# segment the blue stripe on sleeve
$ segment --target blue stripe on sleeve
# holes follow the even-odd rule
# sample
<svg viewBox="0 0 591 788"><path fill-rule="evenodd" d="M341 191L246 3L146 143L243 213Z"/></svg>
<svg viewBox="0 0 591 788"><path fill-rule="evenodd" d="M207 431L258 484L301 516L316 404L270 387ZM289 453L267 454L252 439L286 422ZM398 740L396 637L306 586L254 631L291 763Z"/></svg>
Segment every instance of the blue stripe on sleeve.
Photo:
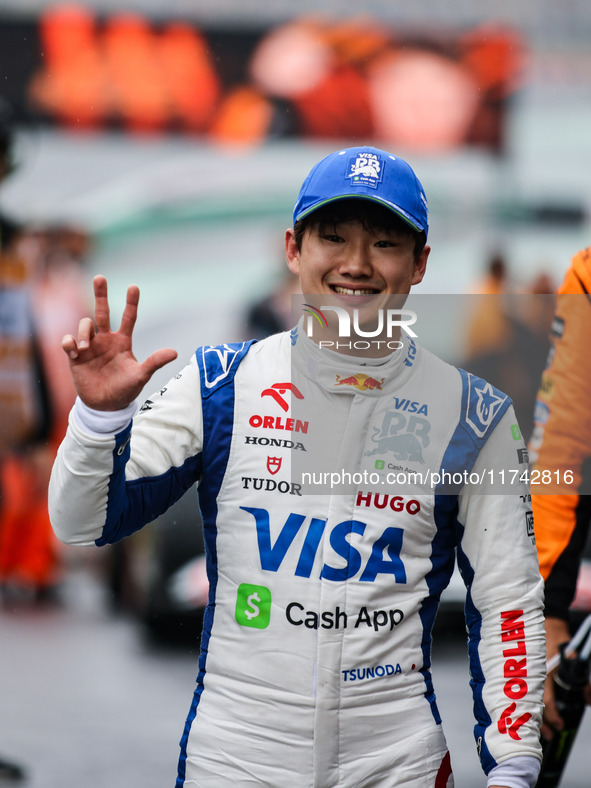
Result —
<svg viewBox="0 0 591 788"><path fill-rule="evenodd" d="M116 542L133 533L158 517L179 499L199 477L201 470L201 454L187 459L181 467L172 468L158 476L125 482L125 467L130 455L130 446L131 424L115 436L115 446L113 452L113 469L109 483L105 524L100 538L95 543L99 546Z"/></svg>
<svg viewBox="0 0 591 788"><path fill-rule="evenodd" d="M432 568L426 576L426 580L430 595L424 600L420 610L420 615L423 627L422 649L423 655L423 665L422 672L424 677L426 688L425 696L431 705L431 709L436 723L440 724L441 718L437 707L430 669L431 657L432 631L442 591L447 587L454 568L454 549L457 542L457 496L451 496L435 495L434 518L437 531L433 540L431 558Z"/></svg>
<svg viewBox="0 0 591 788"><path fill-rule="evenodd" d="M199 499L203 520L209 590L209 599L204 618L196 689L180 743L181 751L178 766L176 788L184 786L186 771L187 745L191 729L203 691L209 643L214 621L217 580L217 499L226 471L233 433L235 392L234 378L238 365L253 343L247 343L197 349L197 360L200 372L203 416L203 471L199 489Z"/></svg>

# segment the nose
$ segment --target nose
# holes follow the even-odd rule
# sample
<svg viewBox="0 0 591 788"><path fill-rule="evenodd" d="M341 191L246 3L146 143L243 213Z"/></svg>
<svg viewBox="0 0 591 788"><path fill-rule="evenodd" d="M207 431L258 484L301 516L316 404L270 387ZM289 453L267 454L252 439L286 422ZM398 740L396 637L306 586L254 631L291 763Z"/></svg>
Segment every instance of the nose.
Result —
<svg viewBox="0 0 591 788"><path fill-rule="evenodd" d="M346 274L355 278L368 277L372 275L373 270L369 246L360 239L354 243L347 244L339 267L341 274Z"/></svg>

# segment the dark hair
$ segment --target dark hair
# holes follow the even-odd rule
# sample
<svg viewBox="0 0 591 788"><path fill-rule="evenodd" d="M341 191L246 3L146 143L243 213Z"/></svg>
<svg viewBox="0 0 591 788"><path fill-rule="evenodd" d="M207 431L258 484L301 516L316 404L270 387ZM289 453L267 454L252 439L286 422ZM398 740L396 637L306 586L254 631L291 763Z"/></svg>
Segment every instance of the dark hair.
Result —
<svg viewBox="0 0 591 788"><path fill-rule="evenodd" d="M387 232L395 232L415 239L414 257L416 262L426 245L426 236L423 231L418 232L394 212L376 202L367 199L351 198L344 198L324 205L294 224L294 237L298 250L301 250L302 240L306 232L322 225L334 225L345 222L359 222L365 230L374 233Z"/></svg>

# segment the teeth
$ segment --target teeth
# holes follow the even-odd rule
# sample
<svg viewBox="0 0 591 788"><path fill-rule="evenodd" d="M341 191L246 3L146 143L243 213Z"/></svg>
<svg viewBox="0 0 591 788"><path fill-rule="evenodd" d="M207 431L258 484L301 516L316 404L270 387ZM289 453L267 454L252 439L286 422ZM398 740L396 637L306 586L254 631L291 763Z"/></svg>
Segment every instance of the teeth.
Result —
<svg viewBox="0 0 591 788"><path fill-rule="evenodd" d="M370 295L375 293L375 290L371 289L353 289L340 286L335 286L334 288L335 292L339 294L354 295Z"/></svg>

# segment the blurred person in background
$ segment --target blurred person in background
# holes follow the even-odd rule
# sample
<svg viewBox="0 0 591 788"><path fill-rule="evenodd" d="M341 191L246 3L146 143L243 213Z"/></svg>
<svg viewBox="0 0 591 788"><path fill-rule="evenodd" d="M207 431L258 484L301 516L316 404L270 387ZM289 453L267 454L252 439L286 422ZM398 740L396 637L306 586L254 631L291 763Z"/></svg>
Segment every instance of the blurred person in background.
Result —
<svg viewBox="0 0 591 788"><path fill-rule="evenodd" d="M88 238L83 231L65 226L29 227L0 215L1 288L6 317L1 328L2 354L0 361L2 412L0 467L1 504L0 509L0 591L6 601L32 602L55 601L61 574L60 546L51 529L47 509L47 488L53 458L66 430L68 414L75 396L67 361L55 348L67 327L87 313L84 277L81 264L88 250ZM14 139L12 109L3 101L0 105L0 176L8 175L14 168Z"/></svg>
<svg viewBox="0 0 591 788"><path fill-rule="evenodd" d="M8 453L31 440L42 438L48 432L48 420L44 387L38 383L42 378L38 349L34 344L32 310L24 264L13 255L13 242L18 233L17 225L0 213L0 469ZM12 110L0 97L0 184L12 169ZM0 753L0 779L17 782L24 780L25 772L20 765L5 759ZM5 507L6 491L0 488L0 563L3 562L2 533L1 523Z"/></svg>
<svg viewBox="0 0 591 788"><path fill-rule="evenodd" d="M534 428L528 447L532 472L550 472L553 479L563 477L565 471L573 471L574 483L571 488L561 482L553 484L545 493L543 485L531 486L536 539L541 573L545 581L545 618L548 660L559 652L559 646L571 641L570 608L575 596L582 555L587 540L591 515L591 357L589 351L589 341L591 337L591 247L575 254L558 292L555 314L551 329L551 344L545 369L542 374L534 416ZM555 706L552 674L546 681L544 701L545 705L542 735L548 740L565 726ZM591 686L586 691L586 702L591 704Z"/></svg>
<svg viewBox="0 0 591 788"><path fill-rule="evenodd" d="M528 284L516 283L510 273L511 269L504 253L497 251L489 257L484 277L472 286L467 301L470 307L465 334L466 342L462 365L471 372L486 379L511 396L519 424L528 429L548 347L547 338L553 311L553 298L538 297L554 295L554 286L550 276L541 270Z"/></svg>
<svg viewBox="0 0 591 788"><path fill-rule="evenodd" d="M3 502L0 514L0 582L5 598L22 603L56 602L62 575L61 551L50 525L47 509L47 487L52 463L67 426L68 413L75 399L75 392L63 353L56 353L56 345L68 326L77 321L87 312L84 277L81 262L87 250L86 235L77 230L59 226L33 229L22 227L17 229L5 253L20 267L31 313L30 333L39 392L38 399L43 411L43 429L13 444L0 462L0 479L3 492Z"/></svg>
<svg viewBox="0 0 591 788"><path fill-rule="evenodd" d="M285 330L291 326L292 310L292 297L299 292L299 279L287 268L281 272L280 280L276 287L262 298L258 298L248 306L246 311L244 335L246 339L260 339Z"/></svg>
<svg viewBox="0 0 591 788"><path fill-rule="evenodd" d="M290 464L351 460L382 469L386 460L365 459L377 453L395 458L402 442L408 464L431 460L439 468L513 468L515 451L523 447L509 398L486 383L442 362L398 330L394 348L381 337L368 353L324 350L304 331L304 324L254 343L198 348L187 366L137 410L136 400L154 372L176 358L175 350L161 348L140 364L131 351L140 290L130 286L119 331L111 331L106 279L95 276L95 323L88 317L62 343L79 394L52 473L49 502L55 532L69 544L113 543L153 520L197 481L208 554L210 598L204 621L198 681L181 744L177 787L241 784L451 788L454 779L430 675L431 632L440 595L453 573L456 546L468 593L466 612L476 724L474 733L489 788L532 788L538 774L544 657L541 581L528 522L526 486L504 495L482 495L468 484L438 494L424 481L415 498L402 492L390 506L354 489L310 494L290 476ZM411 288L423 279L427 263L428 208L422 187L408 163L379 149L363 147L337 151L316 164L304 182L294 210L294 226L285 232L285 257L304 294L358 310L375 326L375 296L403 303ZM385 446L375 445L381 429Z"/></svg>
<svg viewBox="0 0 591 788"><path fill-rule="evenodd" d="M513 288L505 255L499 251L495 251L488 259L483 277L474 283L469 289L469 293L478 297L472 300L473 304L466 332L466 355L468 359L479 357L491 352L496 352L501 348L506 347L509 341L509 331L506 312L502 296L512 292Z"/></svg>

